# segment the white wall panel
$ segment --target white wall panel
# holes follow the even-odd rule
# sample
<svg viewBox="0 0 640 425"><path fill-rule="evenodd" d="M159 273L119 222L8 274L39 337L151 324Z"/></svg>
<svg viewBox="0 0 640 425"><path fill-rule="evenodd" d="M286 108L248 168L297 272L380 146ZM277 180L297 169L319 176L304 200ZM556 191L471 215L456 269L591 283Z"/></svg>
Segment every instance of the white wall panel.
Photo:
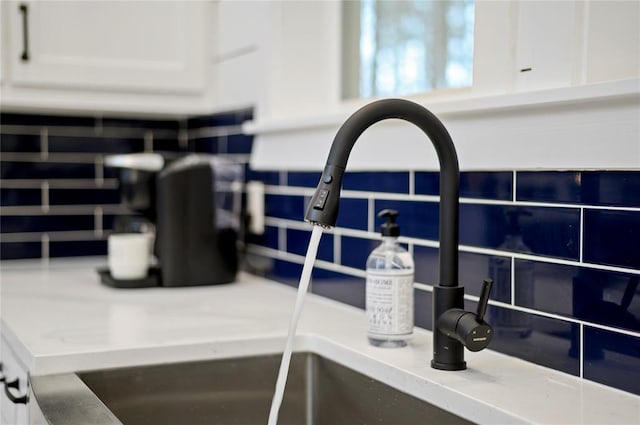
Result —
<svg viewBox="0 0 640 425"><path fill-rule="evenodd" d="M431 110L439 116L451 134L457 149L461 170L568 169L640 169L640 80L632 80L618 86L623 93L610 97L576 98L572 101L539 102L529 103L524 99L521 104L505 104L501 107L470 110L447 110L436 103ZM255 126L246 128L257 133L251 163L256 169L321 170L336 132L347 115L313 123L307 121L298 126ZM438 163L432 147L423 133L410 124L394 120L389 120L375 125L366 131L355 145L349 164L350 170L438 170ZM632 94L623 94L631 87L636 87ZM597 87L592 93L600 92Z"/></svg>

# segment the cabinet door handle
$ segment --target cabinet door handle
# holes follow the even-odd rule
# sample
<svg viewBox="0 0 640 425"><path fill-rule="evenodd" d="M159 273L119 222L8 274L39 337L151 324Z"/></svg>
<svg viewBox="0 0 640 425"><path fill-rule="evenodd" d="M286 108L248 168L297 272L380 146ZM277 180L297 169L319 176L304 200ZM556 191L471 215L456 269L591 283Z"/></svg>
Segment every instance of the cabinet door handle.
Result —
<svg viewBox="0 0 640 425"><path fill-rule="evenodd" d="M9 399L11 401L15 404L27 404L27 400L28 398L27 393L20 395L15 396L10 389L14 389L18 391L20 386L19 383L19 377L14 380L9 382L5 382L5 386L4 390L6 395Z"/></svg>
<svg viewBox="0 0 640 425"><path fill-rule="evenodd" d="M29 33L28 24L28 4L19 4L19 10L22 15L23 29L23 51L21 55L21 60L26 62L30 60L29 49L29 41L28 37Z"/></svg>

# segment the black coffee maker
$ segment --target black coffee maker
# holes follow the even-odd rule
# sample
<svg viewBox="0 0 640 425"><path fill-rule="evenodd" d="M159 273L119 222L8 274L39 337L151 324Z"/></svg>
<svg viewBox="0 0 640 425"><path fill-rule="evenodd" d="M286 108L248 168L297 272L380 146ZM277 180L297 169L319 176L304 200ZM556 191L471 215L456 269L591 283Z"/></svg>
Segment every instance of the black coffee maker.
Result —
<svg viewBox="0 0 640 425"><path fill-rule="evenodd" d="M105 157L105 166L117 169L121 204L127 211L115 217L113 228L115 233L150 233L155 237L155 224L157 219L156 206L156 176L171 159L157 153L137 153L133 154L113 155Z"/></svg>
<svg viewBox="0 0 640 425"><path fill-rule="evenodd" d="M162 159L162 166L141 170L138 163L128 161L126 166L120 166L120 187L122 203L139 214L137 219L128 218L120 221L135 229L135 222L141 223L140 230L151 229L155 232L155 243L154 252L157 257L157 266L150 269L148 277L137 282L105 282L105 275L102 281L113 286L126 287L163 286L171 287L219 284L233 282L237 274L238 264L237 244L240 225L242 167L237 163L210 155L191 154L175 159L164 158L157 154L117 155L130 158L136 155L157 155ZM114 166L114 157L106 159L106 164Z"/></svg>
<svg viewBox="0 0 640 425"><path fill-rule="evenodd" d="M237 238L240 218L239 175L240 170L237 165L212 156L202 155L190 155L173 162L161 171L156 179L157 191L157 216L158 253L161 265L163 286L207 285L232 282L236 277L238 263L237 248Z"/></svg>

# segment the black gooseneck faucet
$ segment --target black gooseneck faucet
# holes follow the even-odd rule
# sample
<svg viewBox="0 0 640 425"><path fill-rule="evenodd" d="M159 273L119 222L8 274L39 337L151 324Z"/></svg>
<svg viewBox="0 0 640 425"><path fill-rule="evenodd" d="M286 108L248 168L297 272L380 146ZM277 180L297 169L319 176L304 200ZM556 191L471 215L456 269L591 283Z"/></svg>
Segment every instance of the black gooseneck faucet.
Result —
<svg viewBox="0 0 640 425"><path fill-rule="evenodd" d="M464 288L458 285L458 238L459 216L459 170L457 154L449 133L439 119L425 108L413 102L401 99L386 99L370 103L357 111L345 121L334 138L326 164L316 191L307 209L305 220L324 227L334 227L337 219L341 186L349 155L357 139L369 126L386 119L399 119L407 121L419 127L433 143L439 159L440 167L439 248L439 283L433 287L433 314L434 332L432 368L444 370L461 370L466 368L464 357L464 346L475 352L487 347L493 334L490 326L483 321L492 281L485 279L476 314L464 310Z"/></svg>

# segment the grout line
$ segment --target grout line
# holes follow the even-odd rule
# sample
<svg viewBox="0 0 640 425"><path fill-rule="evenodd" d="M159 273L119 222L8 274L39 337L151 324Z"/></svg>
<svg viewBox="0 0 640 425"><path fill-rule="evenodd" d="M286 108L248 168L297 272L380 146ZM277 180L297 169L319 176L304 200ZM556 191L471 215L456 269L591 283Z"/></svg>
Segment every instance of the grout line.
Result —
<svg viewBox="0 0 640 425"><path fill-rule="evenodd" d="M278 250L283 252L287 252L287 245L286 241L287 237L287 228L285 227L279 227L278 230Z"/></svg>
<svg viewBox="0 0 640 425"><path fill-rule="evenodd" d="M583 262L584 244L584 208L580 208L580 216L579 245L579 262L581 263Z"/></svg>
<svg viewBox="0 0 640 425"><path fill-rule="evenodd" d="M374 232L375 230L375 219L376 215L375 210L375 202L374 198L370 197L367 201L367 228L369 232Z"/></svg>
<svg viewBox="0 0 640 425"><path fill-rule="evenodd" d="M48 160L49 152L48 127L43 127L40 132L40 159L44 161Z"/></svg>
<svg viewBox="0 0 640 425"><path fill-rule="evenodd" d="M218 137L218 149L217 153L220 154L227 154L228 152L228 137L227 133L224 133L219 136Z"/></svg>
<svg viewBox="0 0 640 425"><path fill-rule="evenodd" d="M415 172L414 170L410 170L409 173L409 195L415 195Z"/></svg>
<svg viewBox="0 0 640 425"><path fill-rule="evenodd" d="M459 200L460 204L496 206L512 206L529 207L552 208L562 208L577 209L584 208L600 210L640 212L640 207L613 206L603 205L589 205L558 203L523 201L503 200L461 197ZM438 203L440 200L439 196L433 195L399 194L388 192L380 192L349 190L342 190L341 194L341 198L364 199L374 198L378 200L386 200L409 201ZM316 189L296 186L285 186L265 185L265 193L269 194L278 195L307 196L311 193Z"/></svg>
<svg viewBox="0 0 640 425"><path fill-rule="evenodd" d="M297 264L304 264L305 260L305 256L295 254L253 244L248 244L247 247L249 251L253 253L267 256L271 258L280 259L296 263ZM314 263L314 266L325 270L333 271L357 277L366 278L366 273L364 270L336 264L328 261L316 259Z"/></svg>
<svg viewBox="0 0 640 425"><path fill-rule="evenodd" d="M181 127L178 131L178 144L181 149L187 150L189 147L189 133L187 128Z"/></svg>
<svg viewBox="0 0 640 425"><path fill-rule="evenodd" d="M94 189L98 188L95 178L91 179L47 179L50 189ZM40 189L43 180L38 179L0 179L0 186L6 189ZM118 179L114 178L108 178L110 179L105 179L102 188L109 189L117 189L119 186Z"/></svg>
<svg viewBox="0 0 640 425"><path fill-rule="evenodd" d="M97 237L95 230L73 230L69 231L60 231L38 232L27 232L5 233L2 234L2 243L16 243L35 242L42 241L45 236L47 241L58 241L62 242L73 241L102 240L110 232L103 232L103 236Z"/></svg>
<svg viewBox="0 0 640 425"><path fill-rule="evenodd" d="M47 180L43 180L41 183L41 204L42 212L44 213L48 213L50 209L49 200L49 184Z"/></svg>
<svg viewBox="0 0 640 425"><path fill-rule="evenodd" d="M550 257L546 257L487 248L459 245L459 252L480 254L494 256L511 257L516 259L527 260L551 264L563 265L631 274L640 275L640 270L622 267L588 263L581 263L575 260L569 260ZM301 221L272 217L265 217L265 224L272 226L284 226L301 229L303 225L308 229L308 223ZM362 238L375 240L379 239L379 234L375 232L345 228L339 228L340 232L346 236ZM417 246L433 248L439 248L439 242L437 241L400 236L399 241L405 243L412 243ZM330 233L334 230L329 229L324 231Z"/></svg>
<svg viewBox="0 0 640 425"><path fill-rule="evenodd" d="M228 126L202 127L196 129L192 129L188 132L188 136L190 140L198 139L218 137L232 135L241 135L245 134L242 130L242 125L232 125Z"/></svg>
<svg viewBox="0 0 640 425"><path fill-rule="evenodd" d="M101 189L104 185L104 158L101 156L97 156L96 155L94 165L95 163L95 178L96 186Z"/></svg>
<svg viewBox="0 0 640 425"><path fill-rule="evenodd" d="M342 257L341 248L342 237L340 233L338 232L334 232L333 237L333 244L334 252L333 259L334 263L341 265L342 265L342 260L341 262Z"/></svg>
<svg viewBox="0 0 640 425"><path fill-rule="evenodd" d="M96 205L50 205L48 211L44 213L41 205L34 205L32 206L14 206L2 207L2 216L9 216L32 215L34 216L49 215L89 215L93 214ZM131 212L127 208L120 204L101 204L102 207L107 214L126 214Z"/></svg>
<svg viewBox="0 0 640 425"><path fill-rule="evenodd" d="M333 228L329 229L324 229L323 232L330 234L338 234L346 236L377 240L381 238L378 232L370 232L363 230L344 228ZM293 229L311 231L312 227L310 223L303 221L296 221L279 218L269 217L265 217L265 223L270 226L277 227L282 226Z"/></svg>
<svg viewBox="0 0 640 425"><path fill-rule="evenodd" d="M500 307L531 314L538 316L564 321L580 325L584 325L608 331L624 334L629 336L640 337L640 332L599 324L557 314L515 305L515 306L502 302L493 300L489 300L489 304ZM479 298L480 297L466 294L463 298L470 301L478 302Z"/></svg>
<svg viewBox="0 0 640 425"><path fill-rule="evenodd" d="M279 185L283 186L287 186L288 184L288 172L285 170L281 170L278 175L278 179ZM312 189L310 189L308 193L312 193ZM268 186L265 186L265 193L267 193L266 188Z"/></svg>
<svg viewBox="0 0 640 425"><path fill-rule="evenodd" d="M153 152L154 140L154 135L153 130L146 130L144 134L143 141L144 139L144 152Z"/></svg>
<svg viewBox="0 0 640 425"><path fill-rule="evenodd" d="M579 329L579 359L580 375L579 373L580 378L584 378L584 324L580 322Z"/></svg>
<svg viewBox="0 0 640 425"><path fill-rule="evenodd" d="M511 256L511 268L510 272L511 284L511 305L516 305L515 298L515 275L516 277L515 268L515 258Z"/></svg>
<svg viewBox="0 0 640 425"><path fill-rule="evenodd" d="M505 256L513 256L515 259L528 260L545 263L571 266L625 273L632 274L640 274L640 270L616 266L610 266L601 264L585 263L581 263L575 260L569 260L557 258L531 255L532 254L526 254L496 250L494 249L481 248L463 245L459 245L460 252L479 253L479 254Z"/></svg>
<svg viewBox="0 0 640 425"><path fill-rule="evenodd" d="M41 244L41 256L43 260L48 260L50 257L50 246L49 242L50 242L49 234L47 233L43 233L40 238Z"/></svg>
<svg viewBox="0 0 640 425"><path fill-rule="evenodd" d="M433 292L433 285L424 284L422 283L414 282L414 288L420 290L427 292Z"/></svg>
<svg viewBox="0 0 640 425"><path fill-rule="evenodd" d="M103 118L102 114L98 113L94 118L94 133L97 135L101 135L104 129L103 123Z"/></svg>
<svg viewBox="0 0 640 425"><path fill-rule="evenodd" d="M103 228L103 210L101 206L97 206L95 209L94 214L94 233L96 237L100 238L102 237L104 233Z"/></svg>
<svg viewBox="0 0 640 425"><path fill-rule="evenodd" d="M40 153L12 152L2 152L2 161L25 162L30 162L39 163L43 162L84 164L87 163L92 163L95 161L96 153L48 153L45 160Z"/></svg>
<svg viewBox="0 0 640 425"><path fill-rule="evenodd" d="M134 127L104 127L101 120L97 120L95 126L80 127L74 126L56 126L48 127L47 131L49 136L95 138L107 137L118 138L138 138L143 137L148 128ZM41 134L40 126L10 125L2 125L2 134L21 135L32 135L37 136ZM154 130L156 137L169 139L176 137L176 130L156 128Z"/></svg>

